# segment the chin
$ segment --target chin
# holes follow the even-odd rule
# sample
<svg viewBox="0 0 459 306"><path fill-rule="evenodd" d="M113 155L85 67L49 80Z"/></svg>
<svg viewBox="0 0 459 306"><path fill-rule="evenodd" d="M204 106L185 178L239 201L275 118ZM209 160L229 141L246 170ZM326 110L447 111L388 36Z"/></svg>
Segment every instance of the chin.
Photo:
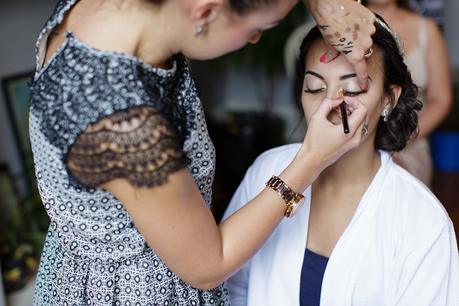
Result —
<svg viewBox="0 0 459 306"><path fill-rule="evenodd" d="M221 53L197 52L189 52L183 51L182 54L187 58L194 60L204 61L205 60L212 60L221 56L225 54L226 53Z"/></svg>

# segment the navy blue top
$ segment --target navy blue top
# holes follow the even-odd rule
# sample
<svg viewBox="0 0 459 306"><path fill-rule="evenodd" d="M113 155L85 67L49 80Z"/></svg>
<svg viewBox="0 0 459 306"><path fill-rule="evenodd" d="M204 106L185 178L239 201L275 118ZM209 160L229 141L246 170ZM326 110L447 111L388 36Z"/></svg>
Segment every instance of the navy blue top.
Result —
<svg viewBox="0 0 459 306"><path fill-rule="evenodd" d="M328 257L323 256L306 249L304 257L302 270L301 274L300 293L300 306L316 306L320 305L320 300L322 283L325 271L328 261Z"/></svg>

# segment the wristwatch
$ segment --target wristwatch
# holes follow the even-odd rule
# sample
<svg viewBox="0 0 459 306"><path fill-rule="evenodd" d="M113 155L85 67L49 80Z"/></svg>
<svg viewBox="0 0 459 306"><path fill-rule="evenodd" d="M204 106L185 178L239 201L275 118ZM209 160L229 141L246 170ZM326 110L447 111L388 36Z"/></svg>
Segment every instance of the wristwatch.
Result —
<svg viewBox="0 0 459 306"><path fill-rule="evenodd" d="M284 214L285 217L289 218L294 216L299 210L303 205L305 200L303 195L299 193L294 192L284 181L277 176L274 175L266 182L266 186L272 189L278 193L286 203L286 208Z"/></svg>

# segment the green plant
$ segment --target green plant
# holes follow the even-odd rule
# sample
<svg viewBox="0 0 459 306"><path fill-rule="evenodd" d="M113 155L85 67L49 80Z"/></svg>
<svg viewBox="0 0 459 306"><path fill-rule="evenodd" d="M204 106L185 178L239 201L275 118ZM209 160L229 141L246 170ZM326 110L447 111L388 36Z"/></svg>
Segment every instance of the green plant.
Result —
<svg viewBox="0 0 459 306"><path fill-rule="evenodd" d="M9 173L7 167L2 167L2 174L0 188L0 258L2 269L2 275L5 291L8 293L18 290L25 286L30 279L35 275L41 253L49 222L45 211L42 205L36 184L31 184L24 195L20 195L16 190L15 181L29 175L31 170L14 178Z"/></svg>

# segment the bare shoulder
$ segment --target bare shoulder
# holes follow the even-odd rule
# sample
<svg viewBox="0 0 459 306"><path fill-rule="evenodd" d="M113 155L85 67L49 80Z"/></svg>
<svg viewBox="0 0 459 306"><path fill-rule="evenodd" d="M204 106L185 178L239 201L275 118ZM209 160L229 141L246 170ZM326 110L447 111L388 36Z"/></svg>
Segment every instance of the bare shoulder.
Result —
<svg viewBox="0 0 459 306"><path fill-rule="evenodd" d="M75 5L69 13L60 27L59 31L70 31L80 40L97 49L109 51L113 51L133 54L136 48L138 39L140 35L139 26L134 22L129 14L117 5L117 1L86 0L82 0Z"/></svg>
<svg viewBox="0 0 459 306"><path fill-rule="evenodd" d="M435 38L437 39L442 38L442 34L439 26L438 23L431 18L424 17L426 21L428 32L429 38Z"/></svg>
<svg viewBox="0 0 459 306"><path fill-rule="evenodd" d="M420 27L419 26L419 24L423 17L417 13L406 9L401 9L400 12L399 16L403 22L404 24L408 25L413 26L416 28Z"/></svg>

